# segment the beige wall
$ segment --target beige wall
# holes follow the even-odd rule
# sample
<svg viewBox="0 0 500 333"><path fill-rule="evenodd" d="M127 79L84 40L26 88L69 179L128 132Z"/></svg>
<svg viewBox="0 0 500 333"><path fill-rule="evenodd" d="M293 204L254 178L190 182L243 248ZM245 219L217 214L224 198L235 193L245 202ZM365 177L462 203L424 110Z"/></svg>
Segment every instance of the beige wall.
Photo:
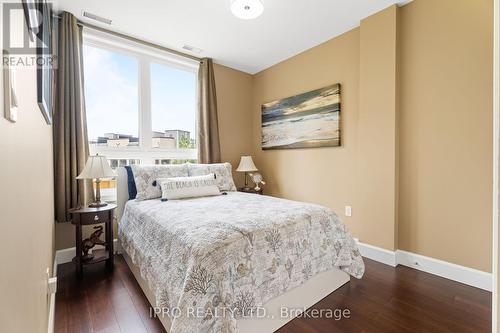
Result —
<svg viewBox="0 0 500 333"><path fill-rule="evenodd" d="M48 312L47 280L46 269L52 270L53 260L53 235L54 231L52 141L52 126L47 125L36 103L36 74L35 70L19 69L17 73L17 93L19 105L17 123L11 123L3 118L3 105L0 109L0 182L1 186L0 197L0 206L2 235L0 245L0 261L2 265L0 276L0 332L46 332Z"/></svg>
<svg viewBox="0 0 500 333"><path fill-rule="evenodd" d="M363 242L391 250L395 250L397 246L397 218L396 213L397 193L396 182L397 178L396 133L396 96L397 6L392 6L361 21L360 30L360 72L359 113L357 127L358 140L357 161L357 190L354 211L362 226L356 235Z"/></svg>
<svg viewBox="0 0 500 333"><path fill-rule="evenodd" d="M491 130L492 0L416 0L397 11L385 10L362 22L360 27L254 75L253 90L253 146L257 164L268 182L267 193L288 198L325 204L338 212L354 234L364 242L390 249L398 248L486 271L491 271L491 164L492 134ZM324 86L336 82L342 83L343 146L339 148L264 151L260 150L260 104ZM353 204L353 217L343 217L344 205ZM394 53L394 20L399 24L396 32L399 54ZM395 79L394 56L398 58ZM380 89L373 89L378 82Z"/></svg>
<svg viewBox="0 0 500 333"><path fill-rule="evenodd" d="M486 271L491 271L492 169L492 45L493 12L491 0L416 0L400 9L400 176L399 245L401 249Z"/></svg>
<svg viewBox="0 0 500 333"><path fill-rule="evenodd" d="M68 223L56 223L55 228L55 249L58 250L63 249L70 248L75 246L75 227L71 223L67 222Z"/></svg>
<svg viewBox="0 0 500 333"><path fill-rule="evenodd" d="M494 41L495 45L494 50L494 112L497 116L495 126L497 130L495 134L494 140L496 140L496 147L497 160L494 162L499 163L498 158L500 155L500 144L498 131L500 128L500 51L500 0L494 0ZM498 322L500 317L500 307L498 306L500 303L500 259L498 243L500 239L499 216L500 198L498 195L500 192L499 184L500 172L500 165L497 163L495 172L497 177L496 182L497 190L495 194L497 196L495 199L497 204L495 208L495 224L496 233L494 241L495 247L493 248L494 254L494 260L496 260L496 271L494 271L494 282L496 282L496 289L493 287L493 311L497 310L493 314L493 327L497 329L492 331L495 332L500 333L500 323Z"/></svg>
<svg viewBox="0 0 500 333"><path fill-rule="evenodd" d="M241 174L234 172L238 165L241 156L251 154L253 148L251 143L252 133L252 129L251 125L252 121L251 103L252 97L252 75L248 74L220 65L215 64L215 74L217 94L218 112L222 161L232 163L234 178L237 185L242 186L244 181Z"/></svg>
<svg viewBox="0 0 500 333"><path fill-rule="evenodd" d="M360 35L359 29L355 29L259 73L254 77L253 122L253 131L252 135L255 161L267 182L264 190L268 194L298 200L326 205L339 213L343 213L345 205L353 204L353 218L343 218L355 235L362 233L363 226L356 211L356 173L358 128L359 60ZM262 151L260 147L261 129L260 108L261 104L325 86L333 83L340 83L342 88L341 98L342 110L342 147L330 148L275 150Z"/></svg>
<svg viewBox="0 0 500 333"><path fill-rule="evenodd" d="M355 236L363 242L394 250L396 237L395 226L396 221L395 204L396 200L395 171L396 53L396 7L393 6L378 14L363 21L360 27L261 72L254 78L253 133L254 153L257 165L268 180L265 190L269 194L297 200L319 203L330 207L339 214ZM340 83L342 87L342 147L334 148L280 150L261 151L260 146L260 104L325 86L333 83ZM353 205L353 217L343 217L345 205Z"/></svg>

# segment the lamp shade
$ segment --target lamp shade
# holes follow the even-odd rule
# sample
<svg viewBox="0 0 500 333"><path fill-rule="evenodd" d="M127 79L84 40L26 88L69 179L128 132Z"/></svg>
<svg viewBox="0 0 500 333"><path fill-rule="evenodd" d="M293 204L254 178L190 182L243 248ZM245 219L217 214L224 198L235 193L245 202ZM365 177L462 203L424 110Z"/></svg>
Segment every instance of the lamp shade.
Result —
<svg viewBox="0 0 500 333"><path fill-rule="evenodd" d="M97 156L89 156L89 157L83 170L75 179L90 179L111 177L115 177L116 175L109 165L107 160L105 156L95 155Z"/></svg>
<svg viewBox="0 0 500 333"><path fill-rule="evenodd" d="M236 170L236 171L241 172L247 172L256 171L258 170L253 161L251 156L242 156L238 167Z"/></svg>

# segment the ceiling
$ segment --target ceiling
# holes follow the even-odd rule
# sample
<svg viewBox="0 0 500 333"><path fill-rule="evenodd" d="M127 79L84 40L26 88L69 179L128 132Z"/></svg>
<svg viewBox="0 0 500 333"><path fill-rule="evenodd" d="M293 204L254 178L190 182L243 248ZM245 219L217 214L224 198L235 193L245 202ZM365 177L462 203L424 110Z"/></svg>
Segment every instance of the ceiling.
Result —
<svg viewBox="0 0 500 333"><path fill-rule="evenodd" d="M201 53L190 53L199 57L210 57L220 64L253 74L343 33L359 25L360 20L395 3L404 4L409 0L262 0L264 4L264 13L255 20L241 20L232 15L230 8L231 0L58 0L57 9L71 12L81 20L167 47L187 53L182 47L186 44L201 49ZM112 20L111 26L94 21L83 17L83 10Z"/></svg>

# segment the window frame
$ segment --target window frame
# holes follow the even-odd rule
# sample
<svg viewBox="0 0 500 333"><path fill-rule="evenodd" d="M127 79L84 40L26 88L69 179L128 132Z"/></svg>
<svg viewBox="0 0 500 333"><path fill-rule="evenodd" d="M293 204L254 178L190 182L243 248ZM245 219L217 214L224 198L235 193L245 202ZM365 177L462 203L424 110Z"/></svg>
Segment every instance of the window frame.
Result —
<svg viewBox="0 0 500 333"><path fill-rule="evenodd" d="M90 29L83 28L83 45L98 48L132 57L137 60L138 80L137 84L138 90L138 131L139 145L135 147L109 147L103 146L95 148L96 152L110 159L132 159L141 160L141 164L154 164L157 159L185 160L196 159L199 146L197 138L198 114L195 109L195 131L194 136L196 143L196 148L192 149L187 148L175 149L152 148L152 123L151 78L151 64L158 64L187 71L197 75L199 65L198 61L183 57L115 36ZM192 87L195 91L196 106L199 98L197 86Z"/></svg>

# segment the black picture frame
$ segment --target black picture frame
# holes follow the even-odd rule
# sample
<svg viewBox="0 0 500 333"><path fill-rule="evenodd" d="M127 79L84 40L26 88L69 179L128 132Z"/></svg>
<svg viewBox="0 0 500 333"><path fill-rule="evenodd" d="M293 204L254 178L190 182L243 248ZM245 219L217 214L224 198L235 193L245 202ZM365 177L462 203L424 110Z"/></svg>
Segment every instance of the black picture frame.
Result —
<svg viewBox="0 0 500 333"><path fill-rule="evenodd" d="M52 9L46 0L23 0L23 6L26 19L27 28L31 39L36 41L36 58L39 65L37 65L37 103L47 124L52 124L53 94L53 68L51 64L54 59L53 54L53 49Z"/></svg>
<svg viewBox="0 0 500 333"><path fill-rule="evenodd" d="M37 69L37 102L47 123L48 124L52 124L52 92L53 86L52 82L53 78L53 68L49 63L51 62L53 54L52 35L52 14L51 9L45 0L39 3L39 9L42 14L43 19L41 25L39 33L39 37L37 40L37 58L43 57L45 59L44 66L39 66Z"/></svg>
<svg viewBox="0 0 500 333"><path fill-rule="evenodd" d="M37 9L37 0L23 0L22 2L23 6L26 23L29 36L32 42L36 41L36 37L39 32L39 28L40 24L38 15L34 14Z"/></svg>

